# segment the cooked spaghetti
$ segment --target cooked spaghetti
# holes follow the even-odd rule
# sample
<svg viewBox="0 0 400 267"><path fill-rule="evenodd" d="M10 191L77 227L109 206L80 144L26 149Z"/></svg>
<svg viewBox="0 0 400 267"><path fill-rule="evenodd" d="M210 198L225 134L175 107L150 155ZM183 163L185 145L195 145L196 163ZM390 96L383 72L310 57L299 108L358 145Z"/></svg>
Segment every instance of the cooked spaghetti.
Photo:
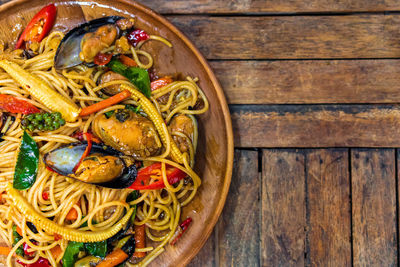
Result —
<svg viewBox="0 0 400 267"><path fill-rule="evenodd" d="M65 99L82 110L113 96L108 93L109 88L130 91L130 97L86 116L80 116L73 120L60 121L60 125L41 130L39 126L26 125L28 115L3 112L0 172L0 239L10 248L7 254L7 265L12 267L14 260L23 265L47 260L51 266L65 265L67 247L73 242L108 242L107 254L119 251L119 242L128 236L135 236L136 244L133 256L123 260L126 265L145 266L165 250L165 246L177 242L184 229L179 224L187 218L181 218L181 209L193 199L201 183L200 179L192 170L195 161L198 133L195 115L203 113L208 109L207 99L196 83L196 78L187 77L186 81L173 81L168 77L161 80L159 88L152 91L150 98L146 98L135 85L125 78L104 81L103 77L108 71L108 67L81 64L67 69L57 70L54 66L54 57L64 34L55 30L38 43L33 57L28 56L20 49L1 49L0 59L18 66L38 79ZM129 197L134 190L129 188L115 189L84 182L58 173L44 163L43 158L48 154L69 144L90 146L87 133L91 133L92 138L103 145L117 146L118 156L133 163L139 172L151 166L148 180L139 184L136 199ZM27 190L18 190L12 187L18 154L25 129L37 144L40 158L35 182ZM43 114L55 111L28 90L13 74L2 67L0 71L0 94L9 95L32 104ZM144 41L135 46L131 45L124 52L116 51L117 44L103 48L102 53L123 54L135 63L139 68L150 69L153 63L152 56L142 49ZM116 142L113 133L129 139L137 135L149 142L139 144L147 147L133 153L123 153L130 150ZM86 263L93 265L108 260L93 256L82 250L74 256L76 261L88 258ZM172 171L184 173L184 178L172 181L168 177ZM147 245L142 244L136 237L137 231L145 231ZM154 39L170 45L168 41L160 37L152 36L148 40ZM116 126L129 132L124 134L113 131ZM117 233L122 234L118 240L110 241ZM147 189L146 186L157 184L162 186ZM148 127L145 133L141 126Z"/></svg>

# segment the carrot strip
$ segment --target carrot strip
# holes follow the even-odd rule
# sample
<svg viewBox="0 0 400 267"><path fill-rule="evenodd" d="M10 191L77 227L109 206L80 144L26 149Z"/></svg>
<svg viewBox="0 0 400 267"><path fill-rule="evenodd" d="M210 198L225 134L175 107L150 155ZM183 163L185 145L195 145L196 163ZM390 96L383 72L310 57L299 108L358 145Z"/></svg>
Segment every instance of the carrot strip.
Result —
<svg viewBox="0 0 400 267"><path fill-rule="evenodd" d="M122 249L118 248L117 248L105 257L105 259L99 263L96 267L113 267L118 265L125 261L128 257L128 253L127 255Z"/></svg>
<svg viewBox="0 0 400 267"><path fill-rule="evenodd" d="M17 233L21 236L22 236L22 232L21 228L17 226L16 229Z"/></svg>
<svg viewBox="0 0 400 267"><path fill-rule="evenodd" d="M54 258L54 259L58 259L61 254L62 254L62 250L60 246L61 245L58 245L50 249L50 251L52 254Z"/></svg>
<svg viewBox="0 0 400 267"><path fill-rule="evenodd" d="M66 216L66 219L69 220L73 221L77 219L78 217L78 213L76 209L75 208L71 208Z"/></svg>
<svg viewBox="0 0 400 267"><path fill-rule="evenodd" d="M137 63L133 59L129 57L124 55L120 55L119 58L120 61L125 65L131 67L137 66Z"/></svg>
<svg viewBox="0 0 400 267"><path fill-rule="evenodd" d="M11 249L12 248L6 247L0 247L0 255L8 255L10 253Z"/></svg>
<svg viewBox="0 0 400 267"><path fill-rule="evenodd" d="M135 225L134 227L135 235L134 233L135 244L135 248L145 248L146 244L145 236L145 225ZM133 256L140 258L144 257L146 256L146 252L134 252Z"/></svg>
<svg viewBox="0 0 400 267"><path fill-rule="evenodd" d="M118 103L130 97L131 93L127 90L125 90L109 98L89 106L82 109L80 113L80 116L86 116L96 112L113 105Z"/></svg>

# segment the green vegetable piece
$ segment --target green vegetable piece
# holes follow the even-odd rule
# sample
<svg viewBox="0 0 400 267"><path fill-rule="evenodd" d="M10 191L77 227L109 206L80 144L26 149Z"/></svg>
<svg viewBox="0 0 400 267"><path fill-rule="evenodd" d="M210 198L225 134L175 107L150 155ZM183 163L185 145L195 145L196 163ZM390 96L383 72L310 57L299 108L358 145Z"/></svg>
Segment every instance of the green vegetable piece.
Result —
<svg viewBox="0 0 400 267"><path fill-rule="evenodd" d="M79 252L83 251L85 250L84 245L84 243L80 242L78 242L70 241L66 249L62 259L63 267L73 267L75 262L77 261L78 256Z"/></svg>
<svg viewBox="0 0 400 267"><path fill-rule="evenodd" d="M17 231L17 226L15 225L14 224L12 228L13 232L12 230L13 236L13 246L15 246L22 238L23 237L19 235ZM16 251L16 254L20 256L24 256L24 252L22 244Z"/></svg>
<svg viewBox="0 0 400 267"><path fill-rule="evenodd" d="M45 119L50 118L50 114L48 113L44 113L43 118L43 119L47 120Z"/></svg>
<svg viewBox="0 0 400 267"><path fill-rule="evenodd" d="M126 201L128 203L133 201L140 197L139 191L135 190L134 190L127 196ZM136 204L132 205L129 206L134 208L134 210L132 214L131 219L130 218L131 223L135 223L134 222L136 216L137 206Z"/></svg>
<svg viewBox="0 0 400 267"><path fill-rule="evenodd" d="M31 132L35 130L35 126L32 124L31 124L27 126L28 131L29 131Z"/></svg>
<svg viewBox="0 0 400 267"><path fill-rule="evenodd" d="M61 118L59 121L60 125L63 126L64 126L66 122L65 121L65 120Z"/></svg>
<svg viewBox="0 0 400 267"><path fill-rule="evenodd" d="M43 120L43 114L41 113L37 113L36 115L36 119L40 121Z"/></svg>
<svg viewBox="0 0 400 267"><path fill-rule="evenodd" d="M44 127L43 124L39 124L41 125L38 125L37 129L40 131L43 131Z"/></svg>
<svg viewBox="0 0 400 267"><path fill-rule="evenodd" d="M127 242L131 237L131 235L129 235L119 240L118 241L116 245L115 244L115 248L122 248Z"/></svg>
<svg viewBox="0 0 400 267"><path fill-rule="evenodd" d="M53 128L54 126L56 130L57 129L60 127L60 123L57 121L53 121Z"/></svg>
<svg viewBox="0 0 400 267"><path fill-rule="evenodd" d="M33 138L26 132L24 132L17 159L17 164L16 162L13 184L14 189L23 190L30 188L35 182L38 168L39 156L39 150L37 145Z"/></svg>
<svg viewBox="0 0 400 267"><path fill-rule="evenodd" d="M114 113L114 110L112 110L104 113L107 118L107 119L111 117Z"/></svg>
<svg viewBox="0 0 400 267"><path fill-rule="evenodd" d="M85 248L88 253L94 256L103 258L106 256L107 252L107 242L105 239L104 241L91 243L85 243Z"/></svg>
<svg viewBox="0 0 400 267"><path fill-rule="evenodd" d="M62 117L60 112L56 112L54 113L54 117L56 120L60 120Z"/></svg>
<svg viewBox="0 0 400 267"><path fill-rule="evenodd" d="M150 80L147 70L136 67L129 67L125 65L120 61L116 59L112 59L107 65L107 67L111 68L111 70L124 76L129 79L129 81L137 87L146 97L150 98L151 95Z"/></svg>

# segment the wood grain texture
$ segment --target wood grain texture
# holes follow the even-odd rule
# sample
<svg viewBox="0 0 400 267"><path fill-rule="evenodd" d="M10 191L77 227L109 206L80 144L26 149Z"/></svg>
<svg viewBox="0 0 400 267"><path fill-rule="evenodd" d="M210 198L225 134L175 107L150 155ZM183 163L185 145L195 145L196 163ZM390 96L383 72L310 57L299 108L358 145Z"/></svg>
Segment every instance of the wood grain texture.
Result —
<svg viewBox="0 0 400 267"><path fill-rule="evenodd" d="M258 170L258 151L236 150L234 164L235 168L232 177L232 181L229 194L224 209L218 222L216 228L218 235L218 266L259 266L259 259L260 247L259 243L260 237L259 233L260 215L260 180Z"/></svg>
<svg viewBox="0 0 400 267"><path fill-rule="evenodd" d="M353 15L349 16L293 16L241 17L171 16L167 17L190 38L199 48L208 59L261 59L336 58L391 58L400 56L400 32L397 27L400 23L400 15Z"/></svg>
<svg viewBox="0 0 400 267"><path fill-rule="evenodd" d="M309 230L308 237L309 251L308 255L311 266L351 266L351 228L350 185L348 159L349 156L348 149L331 149L327 150L313 150L306 154L306 169L309 217Z"/></svg>
<svg viewBox="0 0 400 267"><path fill-rule="evenodd" d="M303 154L296 151L268 150L263 150L262 187L262 235L261 239L262 257L262 266L304 266L304 258L306 230L305 186L304 166L305 162Z"/></svg>
<svg viewBox="0 0 400 267"><path fill-rule="evenodd" d="M187 266L188 267L201 267L206 266L213 267L217 267L216 262L216 232L215 229L199 252Z"/></svg>
<svg viewBox="0 0 400 267"><path fill-rule="evenodd" d="M235 137L235 146L240 147L396 147L400 146L400 107L392 105L373 106L369 105L280 105L240 106L234 105L230 106Z"/></svg>
<svg viewBox="0 0 400 267"><path fill-rule="evenodd" d="M354 266L394 266L398 265L397 254L396 212L395 153L394 149L369 150L360 150L356 149L351 151L352 179L352 204L353 238L353 258Z"/></svg>
<svg viewBox="0 0 400 267"><path fill-rule="evenodd" d="M211 65L221 83L229 104L297 104L306 103L310 104L323 103L400 103L400 75L398 75L400 64L399 60L384 59L386 60L309 60L301 61L297 60L281 61L212 61Z"/></svg>
<svg viewBox="0 0 400 267"><path fill-rule="evenodd" d="M298 0L253 0L249 1L237 0L200 0L196 1L178 0L167 1L147 0L138 0L143 4L148 6L161 13L187 14L210 13L253 13L272 12L276 13L283 12L344 12L367 11L392 11L400 9L400 5L398 1L392 0L382 0L378 1L374 0L342 0L338 1L332 0L312 0L308 1Z"/></svg>

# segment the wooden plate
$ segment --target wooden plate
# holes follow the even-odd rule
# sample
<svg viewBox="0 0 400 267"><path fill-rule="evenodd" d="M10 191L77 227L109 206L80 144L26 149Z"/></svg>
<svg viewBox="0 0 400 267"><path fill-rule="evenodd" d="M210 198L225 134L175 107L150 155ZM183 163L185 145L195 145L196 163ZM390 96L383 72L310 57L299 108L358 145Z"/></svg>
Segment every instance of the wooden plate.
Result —
<svg viewBox="0 0 400 267"><path fill-rule="evenodd" d="M150 266L184 266L196 255L209 236L222 210L230 184L233 162L233 138L229 111L223 93L212 71L203 57L190 41L168 21L153 11L135 2L122 0L70 1L16 0L0 6L0 39L13 43L30 20L42 7L51 2L56 3L58 11L55 29L66 31L87 20L110 15L118 15L137 18L136 26L150 33L162 36L171 41L174 46L173 50L158 42L148 42L144 48L151 53L155 60L155 70L161 74L170 74L179 73L199 78L199 85L204 91L210 103L210 109L206 114L199 116L199 143L195 169L202 178L203 182L196 197L190 205L184 207L182 217L190 216L194 221L192 225L175 247L167 246L166 251L153 262Z"/></svg>

